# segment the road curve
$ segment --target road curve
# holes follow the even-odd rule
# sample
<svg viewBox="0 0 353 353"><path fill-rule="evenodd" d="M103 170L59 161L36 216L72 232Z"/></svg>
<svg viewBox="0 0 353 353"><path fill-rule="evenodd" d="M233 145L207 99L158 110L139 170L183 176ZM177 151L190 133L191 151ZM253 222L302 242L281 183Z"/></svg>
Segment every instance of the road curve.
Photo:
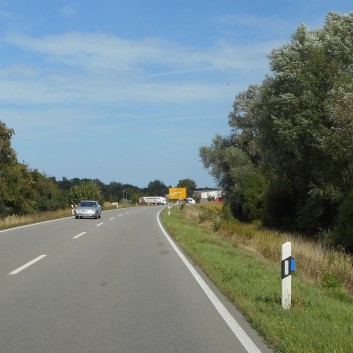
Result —
<svg viewBox="0 0 353 353"><path fill-rule="evenodd" d="M267 353L271 352L234 307L227 301L198 269L194 269L183 254L160 226L157 216L161 208L156 206L104 211L101 220L75 220L73 217L0 232L0 351L8 353L131 353L206 352Z"/></svg>

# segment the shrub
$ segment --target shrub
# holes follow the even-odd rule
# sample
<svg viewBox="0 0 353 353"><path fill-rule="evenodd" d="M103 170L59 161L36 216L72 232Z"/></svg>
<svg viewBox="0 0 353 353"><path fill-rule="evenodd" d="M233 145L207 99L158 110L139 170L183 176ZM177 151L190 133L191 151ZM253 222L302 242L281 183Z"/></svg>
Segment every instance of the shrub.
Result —
<svg viewBox="0 0 353 353"><path fill-rule="evenodd" d="M215 232L219 231L221 227L221 220L219 216L215 216L212 221L212 230Z"/></svg>
<svg viewBox="0 0 353 353"><path fill-rule="evenodd" d="M205 222L207 218L205 214L206 213L200 212L199 215L199 223L201 223Z"/></svg>
<svg viewBox="0 0 353 353"><path fill-rule="evenodd" d="M351 191L342 204L339 211L338 223L336 228L334 237L336 245L342 246L349 251L353 253L353 191Z"/></svg>

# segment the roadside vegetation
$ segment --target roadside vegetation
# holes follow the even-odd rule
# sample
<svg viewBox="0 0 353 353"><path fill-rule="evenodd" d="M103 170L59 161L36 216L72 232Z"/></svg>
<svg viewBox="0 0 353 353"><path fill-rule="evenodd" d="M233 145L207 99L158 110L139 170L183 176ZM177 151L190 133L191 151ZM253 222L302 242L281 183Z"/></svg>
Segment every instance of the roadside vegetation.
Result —
<svg viewBox="0 0 353 353"><path fill-rule="evenodd" d="M202 162L221 188L234 216L241 221L260 220L269 227L302 233L312 240L318 238L325 242L353 253L353 112L353 13L341 14L331 12L327 15L323 28L310 30L302 23L293 34L290 42L272 50L268 57L271 73L259 84L252 84L244 91L236 95L229 117L230 132L225 136L216 135L210 146L202 146L199 151Z"/></svg>
<svg viewBox="0 0 353 353"><path fill-rule="evenodd" d="M41 222L62 218L71 216L72 214L71 209L60 209L60 210L45 212L26 215L11 215L6 217L0 218L0 230L23 226L26 225Z"/></svg>
<svg viewBox="0 0 353 353"><path fill-rule="evenodd" d="M263 335L271 347L278 353L296 353L300 352L311 353L353 353L353 336L352 257L328 248L317 242L304 239L297 235L264 229L260 224L241 223L231 218L227 209L216 203L209 203L196 206L173 207L169 217L166 211L162 212L162 220L168 231L197 265L201 267L218 288L240 309L258 332ZM281 303L281 245L287 241L292 241L292 253L296 260L296 271L292 276L292 306L290 310L283 310Z"/></svg>
<svg viewBox="0 0 353 353"><path fill-rule="evenodd" d="M120 207L137 204L140 196L165 196L168 192L168 187L162 182L157 179L148 183L147 187L142 188L129 184L125 184L115 181L105 184L98 179L78 178L68 179L64 177L60 180L42 173L36 169L32 169L27 165L18 161L16 152L11 145L11 140L15 132L12 128L7 127L5 123L0 120L0 228L31 223L34 219L45 220L59 217L84 199L92 199L107 207L111 203L118 203ZM196 188L196 183L190 179L181 179L176 187L186 187L190 196Z"/></svg>

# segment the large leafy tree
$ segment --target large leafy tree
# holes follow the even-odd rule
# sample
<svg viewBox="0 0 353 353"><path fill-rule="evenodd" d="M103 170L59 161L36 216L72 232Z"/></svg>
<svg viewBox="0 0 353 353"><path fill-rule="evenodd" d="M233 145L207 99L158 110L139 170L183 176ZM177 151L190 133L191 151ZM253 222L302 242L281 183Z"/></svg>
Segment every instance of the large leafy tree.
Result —
<svg viewBox="0 0 353 353"><path fill-rule="evenodd" d="M231 206L233 213L237 218L248 221L260 218L263 212L264 198L267 188L267 182L266 178L260 169L256 168L248 155L239 147L234 146L228 139L225 139L218 135L214 139L212 145L209 147L204 146L200 148L200 156L204 166L208 169L225 193L225 199Z"/></svg>
<svg viewBox="0 0 353 353"><path fill-rule="evenodd" d="M5 193L7 189L7 181L6 177L8 174L8 170L17 162L16 155L15 151L11 148L11 139L14 133L13 129L9 129L4 122L0 121L0 216L7 214L9 212L9 208L6 204L6 197Z"/></svg>
<svg viewBox="0 0 353 353"><path fill-rule="evenodd" d="M295 228L309 232L315 232L322 228L332 226L342 199L352 186L352 163L353 159L352 138L352 106L353 30L353 15L340 15L330 12L323 29L311 32L302 24L292 36L292 42L273 51L270 56L270 63L274 75L264 81L261 91L261 108L259 116L259 128L262 147L267 164L274 175L271 182L272 200L267 204L271 222L275 224L281 219L292 219ZM279 209L275 203L283 199L290 203L286 208L290 213L283 218L285 209Z"/></svg>
<svg viewBox="0 0 353 353"><path fill-rule="evenodd" d="M185 179L179 180L178 185L177 183L177 188L186 188L187 197L192 197L194 193L194 192L197 188L197 185L195 181L191 179L187 178Z"/></svg>
<svg viewBox="0 0 353 353"><path fill-rule="evenodd" d="M229 117L230 135L225 137L216 136L211 146L199 148L202 162L225 191L228 198L233 204L233 210L250 218L253 208L243 207L257 196L259 202L252 205L261 208L265 202L264 218L267 224L294 228L310 233L333 226L343 199L353 187L353 14L344 15L329 13L322 29L310 31L303 25L299 26L290 42L275 50L269 55L270 65L273 74L265 78L260 86L251 86L235 98L232 112Z"/></svg>
<svg viewBox="0 0 353 353"><path fill-rule="evenodd" d="M101 204L103 204L103 198L101 189L98 183L94 181L84 181L77 185L74 186L70 189L69 194L70 200L72 204L76 205L77 204L82 200L95 200L99 202Z"/></svg>
<svg viewBox="0 0 353 353"><path fill-rule="evenodd" d="M149 183L146 190L145 191L147 195L152 196L166 196L164 195L168 194L168 187L162 182L156 179L156 180L149 182Z"/></svg>
<svg viewBox="0 0 353 353"><path fill-rule="evenodd" d="M233 106L233 112L230 113L228 122L231 129L231 135L224 137L217 135L213 140L211 147L202 146L199 151L201 159L206 169L208 169L225 193L226 201L230 204L234 214L237 218L249 221L259 218L263 214L264 200L264 196L267 190L267 180L260 167L262 163L262 154L258 142L258 124L257 124L260 95L260 86L252 85L246 91L242 92L236 96Z"/></svg>

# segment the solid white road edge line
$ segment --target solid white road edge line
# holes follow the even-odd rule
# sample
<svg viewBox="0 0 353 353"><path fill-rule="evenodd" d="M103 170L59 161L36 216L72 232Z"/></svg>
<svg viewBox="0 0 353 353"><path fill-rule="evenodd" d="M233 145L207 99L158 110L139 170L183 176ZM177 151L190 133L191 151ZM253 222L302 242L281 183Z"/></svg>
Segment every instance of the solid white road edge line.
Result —
<svg viewBox="0 0 353 353"><path fill-rule="evenodd" d="M85 234L87 233L85 232L83 232L73 237L73 239L79 238L80 237Z"/></svg>
<svg viewBox="0 0 353 353"><path fill-rule="evenodd" d="M23 270L37 262L43 258L47 256L48 255L42 255L32 260L24 265L9 273L9 275L15 275Z"/></svg>
<svg viewBox="0 0 353 353"><path fill-rule="evenodd" d="M218 298L190 263L184 255L175 244L174 242L164 229L159 219L159 216L162 210L157 213L157 221L161 230L175 251L181 259L212 303L223 319L247 351L249 353L261 353L260 349L258 348L234 318L224 306Z"/></svg>

